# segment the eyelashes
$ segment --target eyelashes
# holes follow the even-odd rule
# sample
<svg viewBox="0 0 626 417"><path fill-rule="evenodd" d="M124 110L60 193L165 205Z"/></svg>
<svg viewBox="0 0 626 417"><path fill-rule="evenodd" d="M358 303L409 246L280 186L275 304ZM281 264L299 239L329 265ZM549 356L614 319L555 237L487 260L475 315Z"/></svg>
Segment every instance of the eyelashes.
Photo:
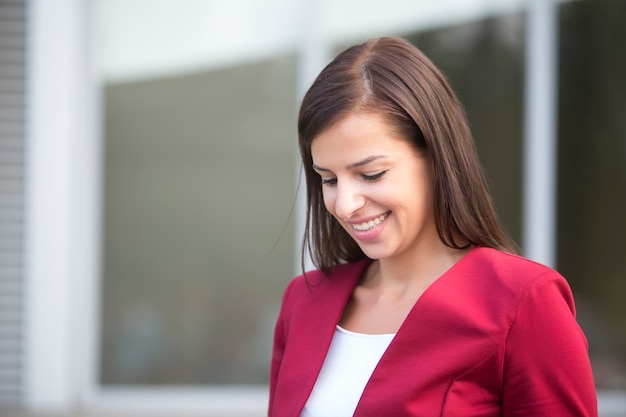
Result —
<svg viewBox="0 0 626 417"><path fill-rule="evenodd" d="M375 182L382 178L383 176L387 171L388 170L386 170L370 175L362 174L360 175L362 179L368 182ZM337 184L337 180L336 176L331 178L322 178L321 180L321 184L324 185L333 186Z"/></svg>
<svg viewBox="0 0 626 417"><path fill-rule="evenodd" d="M373 182L381 178L387 171L385 170L378 173L371 175L367 175L363 174L361 175L366 181Z"/></svg>

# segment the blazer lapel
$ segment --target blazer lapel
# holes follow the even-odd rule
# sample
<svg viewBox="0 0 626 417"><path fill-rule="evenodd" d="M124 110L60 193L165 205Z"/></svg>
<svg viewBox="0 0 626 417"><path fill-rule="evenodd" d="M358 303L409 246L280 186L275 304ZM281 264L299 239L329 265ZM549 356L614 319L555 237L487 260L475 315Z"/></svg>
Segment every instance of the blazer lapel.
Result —
<svg viewBox="0 0 626 417"><path fill-rule="evenodd" d="M296 416L300 414L313 388L326 356L335 331L347 303L358 281L370 261L365 261L342 265L335 268L329 276L325 276L317 271L307 273L307 278L311 285L308 289L305 285L298 289L300 294L294 294L298 300L298 305L291 318L288 329L288 342L283 360L283 366L289 369L287 385L290 390L292 412L284 414Z"/></svg>

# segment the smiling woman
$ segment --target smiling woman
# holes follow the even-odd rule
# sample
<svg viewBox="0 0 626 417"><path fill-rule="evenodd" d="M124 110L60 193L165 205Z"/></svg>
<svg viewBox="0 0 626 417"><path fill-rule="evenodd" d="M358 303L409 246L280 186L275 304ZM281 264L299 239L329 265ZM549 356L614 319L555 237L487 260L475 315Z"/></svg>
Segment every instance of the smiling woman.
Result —
<svg viewBox="0 0 626 417"><path fill-rule="evenodd" d="M540 415L597 416L596 396L585 336L576 322L573 296L566 280L554 270L516 255L515 246L501 227L488 191L463 108L442 74L421 51L400 38L375 38L341 52L319 75L303 98L298 124L300 149L307 182L308 220L303 245L318 268L293 279L287 288L275 330L269 405L269 416L451 416L533 416ZM374 338L378 348L370 349Z"/></svg>
<svg viewBox="0 0 626 417"><path fill-rule="evenodd" d="M432 167L432 159L426 151L418 148L389 128L385 120L376 113L366 114L357 113L345 117L320 134L313 142L311 148L315 169L321 175L323 200L327 210L359 246L366 256L373 259L393 257L397 259L411 254L415 246L438 239L432 209L434 178Z"/></svg>

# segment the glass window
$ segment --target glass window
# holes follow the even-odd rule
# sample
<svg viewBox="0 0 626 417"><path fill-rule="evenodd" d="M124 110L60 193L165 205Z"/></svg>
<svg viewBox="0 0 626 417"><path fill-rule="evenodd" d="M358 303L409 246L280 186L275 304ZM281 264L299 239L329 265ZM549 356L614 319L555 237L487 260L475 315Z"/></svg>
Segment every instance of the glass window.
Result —
<svg viewBox="0 0 626 417"><path fill-rule="evenodd" d="M560 35L559 160L558 263L561 270L569 280L576 293L579 319L588 336L590 353L598 388L626 390L626 268L624 262L626 251L626 111L626 47L626 27L622 24L626 12L626 2L605 0L564 3L561 7Z"/></svg>
<svg viewBox="0 0 626 417"><path fill-rule="evenodd" d="M273 328L284 286L293 275L296 246L290 212L295 198L296 178L295 153L296 69L294 56L286 56L229 68L140 81L111 83L104 87L105 146L101 362L100 379L103 385L242 384L267 383Z"/></svg>

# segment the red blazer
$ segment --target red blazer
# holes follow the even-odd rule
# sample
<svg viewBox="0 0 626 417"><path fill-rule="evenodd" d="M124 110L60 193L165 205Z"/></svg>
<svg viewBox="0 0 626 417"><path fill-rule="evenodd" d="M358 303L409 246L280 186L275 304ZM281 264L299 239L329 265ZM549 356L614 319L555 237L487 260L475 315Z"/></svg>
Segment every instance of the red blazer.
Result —
<svg viewBox="0 0 626 417"><path fill-rule="evenodd" d="M597 402L585 337L576 321L573 298L566 280L553 270L520 257L485 248L478 248L471 251L429 287L414 306L375 369L358 403L354 416L380 417L423 416L467 417L514 416L597 416ZM328 277L316 271L307 273L310 288L301 275L288 284L276 326L271 371L269 417L299 417L312 389L345 306L368 261L337 266Z"/></svg>

